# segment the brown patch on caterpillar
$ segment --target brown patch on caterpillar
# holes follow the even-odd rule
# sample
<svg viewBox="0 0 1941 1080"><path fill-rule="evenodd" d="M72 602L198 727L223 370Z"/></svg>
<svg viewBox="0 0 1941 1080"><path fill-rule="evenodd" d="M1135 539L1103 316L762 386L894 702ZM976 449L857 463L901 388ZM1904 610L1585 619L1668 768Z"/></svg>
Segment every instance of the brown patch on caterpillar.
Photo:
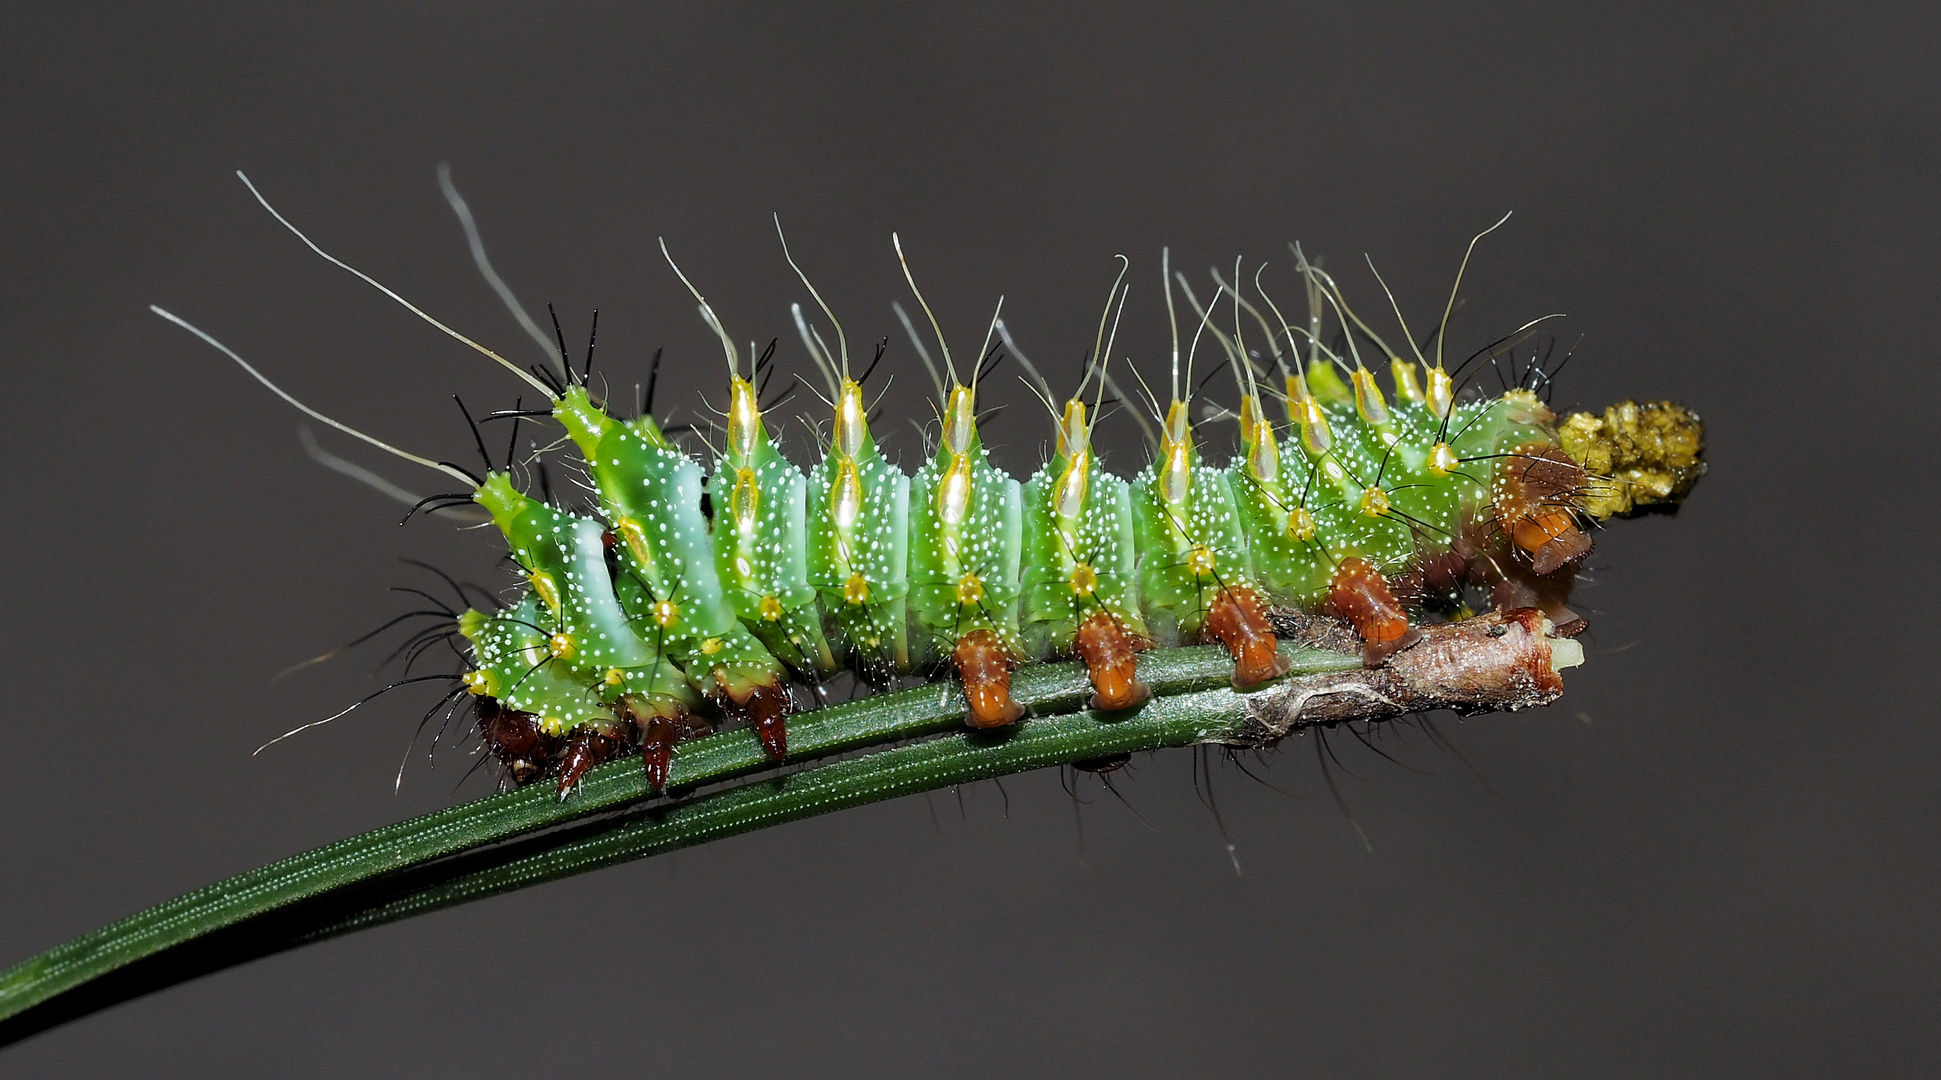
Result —
<svg viewBox="0 0 1941 1080"><path fill-rule="evenodd" d="M1245 690L1284 674L1290 665L1278 655L1278 643L1259 596L1250 587L1229 587L1221 589L1209 608L1204 625L1207 636L1219 641L1233 654L1236 667L1231 681L1235 689Z"/></svg>
<svg viewBox="0 0 1941 1080"><path fill-rule="evenodd" d="M973 728L986 729L1006 726L1022 718L1026 710L1012 698L1010 686L1011 655L994 631L981 627L961 637L953 653L953 662L963 682L965 696L969 706L966 722Z"/></svg>
<svg viewBox="0 0 1941 1080"><path fill-rule="evenodd" d="M475 701L478 730L487 747L500 762L515 784L523 785L546 775L556 761L559 740L544 734L536 716L504 708L495 698L481 697Z"/></svg>
<svg viewBox="0 0 1941 1080"><path fill-rule="evenodd" d="M1086 666L1095 692L1089 703L1090 708L1105 711L1123 710L1142 704L1149 696L1149 688L1136 677L1136 654L1150 646L1150 642L1128 632L1119 620L1109 612L1101 610L1090 615L1079 627L1076 636L1076 649Z"/></svg>
<svg viewBox="0 0 1941 1080"><path fill-rule="evenodd" d="M1386 581L1398 605L1406 611L1416 611L1421 609L1428 594L1425 574L1420 565L1412 564L1385 576Z"/></svg>
<svg viewBox="0 0 1941 1080"><path fill-rule="evenodd" d="M1589 476L1584 467L1556 446L1538 441L1520 444L1498 463L1491 495L1497 526L1517 549L1528 555L1535 573L1544 576L1582 559L1592 548L1591 538L1577 525L1576 509L1588 490Z"/></svg>
<svg viewBox="0 0 1941 1080"><path fill-rule="evenodd" d="M1459 590L1466 578L1469 568L1469 557L1452 547L1453 549L1434 553L1424 552L1418 558L1417 564L1411 571L1416 577L1423 595L1450 595ZM1403 596L1405 604L1409 601ZM1398 588L1398 595L1403 595Z"/></svg>
<svg viewBox="0 0 1941 1080"><path fill-rule="evenodd" d="M1399 606L1406 612L1416 613L1433 608L1444 609L1462 604L1464 586L1471 573L1473 551L1458 536L1449 550L1435 551L1421 547L1410 564L1388 575L1386 581Z"/></svg>
<svg viewBox="0 0 1941 1080"><path fill-rule="evenodd" d="M1405 611L1382 574L1359 556L1348 556L1338 564L1331 584L1327 605L1332 612L1350 621L1363 642L1364 666L1379 667L1393 654L1417 642L1422 634L1410 625Z"/></svg>
<svg viewBox="0 0 1941 1080"><path fill-rule="evenodd" d="M1452 550L1466 562L1468 583L1488 592L1490 606L1499 612L1528 607L1540 610L1554 624L1553 637L1575 637L1589 627L1587 622L1567 605L1578 573L1575 565L1562 566L1546 574L1539 574L1530 560L1513 556L1513 549L1493 518L1494 511L1486 509L1481 517L1466 517L1461 531L1452 542Z"/></svg>

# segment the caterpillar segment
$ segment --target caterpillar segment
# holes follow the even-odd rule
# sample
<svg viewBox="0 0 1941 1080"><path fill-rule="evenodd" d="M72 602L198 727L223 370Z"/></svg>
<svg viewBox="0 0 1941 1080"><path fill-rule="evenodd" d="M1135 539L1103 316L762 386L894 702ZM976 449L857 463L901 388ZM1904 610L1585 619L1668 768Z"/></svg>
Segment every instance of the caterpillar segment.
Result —
<svg viewBox="0 0 1941 1080"><path fill-rule="evenodd" d="M1225 638L1241 631L1241 623L1262 609L1255 596L1252 563L1226 472L1200 462L1184 400L1173 400L1165 413L1158 456L1132 483L1134 530L1139 550L1137 579L1143 617L1155 641L1165 646L1212 638L1235 650L1246 643L1241 637ZM1245 685L1253 685L1286 670L1277 656L1269 665L1248 667ZM1216 621L1208 618L1216 606L1229 612Z"/></svg>
<svg viewBox="0 0 1941 1080"><path fill-rule="evenodd" d="M1075 396L1063 406L1054 457L1023 486L1023 552L1020 597L1020 626L1027 658L1077 656L1085 662L1094 690L1092 707L1108 711L1132 708L1147 699L1150 690L1136 678L1136 653L1151 646L1138 600L1130 486L1102 470L1091 448L1092 423L1083 400Z"/></svg>
<svg viewBox="0 0 1941 1080"><path fill-rule="evenodd" d="M1259 630L1267 622L1262 599L1277 606L1313 610L1324 602L1333 556L1320 538L1313 505L1331 510L1341 499L1311 504L1324 471L1320 460L1332 452L1336 441L1326 413L1309 387L1297 356L1291 367L1265 317L1216 274L1215 279L1234 303L1234 337L1219 336L1234 372L1241 403L1237 413L1241 451L1226 470L1235 510L1249 547L1250 563L1258 590L1234 590L1224 594L1209 613L1209 630L1236 655L1235 685L1247 687L1281 672L1269 666L1272 656ZM1302 431L1300 441L1284 450L1262 403L1258 372L1245 347L1240 315L1244 309L1259 323L1284 377L1286 409L1292 426ZM1357 383L1357 400L1365 419L1387 423L1378 390ZM1346 495L1339 487L1347 472L1331 465L1320 491ZM1320 370L1322 394L1339 401L1340 387L1330 370ZM1321 299L1310 274L1310 301L1318 310ZM1292 342L1293 331L1283 323L1284 334Z"/></svg>
<svg viewBox="0 0 1941 1080"><path fill-rule="evenodd" d="M789 701L782 664L737 616L717 572L716 543L700 502L706 486L698 463L673 448L650 416L627 423L615 420L592 403L584 386L573 386L563 392L553 412L584 457L616 540L616 593L632 629L673 660L692 687L731 714L753 721L765 749L778 760L786 755L785 719Z"/></svg>
<svg viewBox="0 0 1941 1080"><path fill-rule="evenodd" d="M910 529L908 581L916 650L925 663L948 658L964 681L973 727L1000 727L1024 716L1024 709L1010 696L1010 668L1024 656L1019 614L1023 518L1022 486L991 465L976 428L974 388L954 383L945 398L941 435L936 452L911 480Z"/></svg>
<svg viewBox="0 0 1941 1080"><path fill-rule="evenodd" d="M912 480L883 457L870 431L862 385L844 374L839 383L830 440L824 456L807 477L806 576L819 601L828 638L842 659L873 683L884 684L915 666L910 641L908 563Z"/></svg>
<svg viewBox="0 0 1941 1080"><path fill-rule="evenodd" d="M539 713L542 731L568 739L561 752L560 791L565 795L585 771L615 752L603 739L631 744L632 728L656 718L679 723L698 703L696 690L666 649L669 634L643 635L620 599L628 590L617 588L608 568L604 527L597 521L568 513L520 493L505 472L494 472L480 486L474 498L499 527L539 603L531 609L532 622L514 624L525 647L516 652L514 662L529 661L531 674L549 666L588 688L581 701L568 701L560 714ZM496 683L510 693L532 675L514 671L510 681L501 676ZM540 644L525 637L544 634L544 656L533 656ZM598 712L587 709L585 699L598 702ZM505 625L503 620L488 620L487 627ZM510 706L527 712L514 700Z"/></svg>
<svg viewBox="0 0 1941 1080"><path fill-rule="evenodd" d="M540 746L538 740L556 740L582 725L613 730L622 722L612 705L601 698L598 680L590 681L555 653L560 621L541 603L535 590L513 606L488 615L471 608L460 615L456 625L472 647L474 667L463 679L474 697L489 705L482 720L505 732L505 742L490 739L508 769L543 768L552 755Z"/></svg>
<svg viewBox="0 0 1941 1080"><path fill-rule="evenodd" d="M1239 413L1242 454L1228 466L1228 480L1235 512L1249 545L1250 564L1258 587L1227 588L1217 596L1207 615L1207 633L1227 646L1236 658L1234 686L1248 689L1285 672L1264 606L1269 599L1291 607L1312 599L1314 577L1320 562L1310 549L1315 539L1312 520L1288 485L1289 475L1282 467L1278 440L1254 387L1252 366L1242 359L1248 378Z"/></svg>
<svg viewBox="0 0 1941 1080"><path fill-rule="evenodd" d="M825 677L837 670L837 659L823 628L817 593L808 576L806 545L806 478L778 452L762 419L756 387L751 380L731 374L725 450L718 458L707 486L718 520L713 529L715 565L734 612L744 626L800 679Z"/></svg>

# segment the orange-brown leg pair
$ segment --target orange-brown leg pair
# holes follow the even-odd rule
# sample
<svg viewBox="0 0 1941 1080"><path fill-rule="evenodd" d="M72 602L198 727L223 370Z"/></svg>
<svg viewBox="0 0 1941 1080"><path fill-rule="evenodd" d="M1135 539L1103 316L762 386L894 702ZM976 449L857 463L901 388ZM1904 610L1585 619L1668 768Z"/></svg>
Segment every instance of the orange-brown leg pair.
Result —
<svg viewBox="0 0 1941 1080"><path fill-rule="evenodd" d="M1247 587L1226 587L1221 590L1208 610L1204 626L1208 636L1224 644L1234 656L1236 666L1231 682L1236 689L1246 690L1286 673L1291 664L1278 655L1278 642L1258 594Z"/></svg>
<svg viewBox="0 0 1941 1080"><path fill-rule="evenodd" d="M1145 702L1150 690L1136 676L1136 654L1148 644L1126 630L1116 617L1098 610L1082 622L1076 635L1075 646L1087 667L1095 692L1090 703L1092 708L1107 711L1127 709ZM961 638L952 657L963 681L969 709L967 721L974 728L985 729L1006 726L1022 718L1026 710L1011 696L1010 675L1012 658L996 634L981 628Z"/></svg>
<svg viewBox="0 0 1941 1080"><path fill-rule="evenodd" d="M1149 646L1150 642L1129 632L1120 620L1107 611L1099 610L1088 616L1079 626L1075 640L1076 649L1086 666L1095 692L1089 704L1091 708L1103 711L1124 710L1141 704L1150 696L1149 688L1136 677L1136 654Z"/></svg>
<svg viewBox="0 0 1941 1080"><path fill-rule="evenodd" d="M1410 626L1407 615L1382 574L1359 556L1349 556L1338 564L1330 589L1329 604L1335 613L1349 620L1364 642L1363 659L1367 667L1378 667L1392 654L1420 640L1422 632Z"/></svg>
<svg viewBox="0 0 1941 1080"><path fill-rule="evenodd" d="M1012 656L996 633L987 628L980 628L965 635L959 640L953 654L953 661L962 680L969 709L966 722L973 728L986 729L1006 726L1022 718L1026 710L1012 698L1010 677Z"/></svg>

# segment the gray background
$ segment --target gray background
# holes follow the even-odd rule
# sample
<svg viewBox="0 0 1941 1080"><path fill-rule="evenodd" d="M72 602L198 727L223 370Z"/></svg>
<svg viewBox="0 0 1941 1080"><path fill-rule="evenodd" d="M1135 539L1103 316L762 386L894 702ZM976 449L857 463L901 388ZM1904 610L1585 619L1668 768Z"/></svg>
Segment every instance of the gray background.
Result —
<svg viewBox="0 0 1941 1080"><path fill-rule="evenodd" d="M772 210L858 342L892 331L887 303L903 294L887 239L898 228L947 331L968 354L998 293L1023 345L1070 380L1121 250L1135 267L1123 353L1156 374L1165 349L1155 256L1164 242L1191 271L1244 254L1289 283L1285 239L1327 254L1367 309L1382 308L1359 257L1372 254L1419 326L1434 319L1466 239L1508 209L1517 216L1479 249L1452 342L1469 347L1550 310L1583 342L1558 402L1677 397L1709 421L1711 474L1680 517L1620 524L1601 537L1584 600L1595 637L1560 706L1443 726L1488 783L1411 732L1384 741L1418 776L1337 735L1343 790L1375 851L1325 795L1309 739L1272 758L1266 775L1292 799L1216 763L1213 782L1241 875L1179 752L1139 762L1120 789L1152 829L1090 783L1081 848L1071 801L1048 773L963 793L881 805L549 886L273 958L139 1000L0 1052L0 1073L23 1075L879 1075L1802 1075L1941 1067L1936 767L1941 764L1920 627L1935 598L1936 16L1919 4L1689 10L1685 4L1346 11L1347 5L928 12L907 7L344 5L308 18L211 7L0 12L0 271L8 468L5 775L0 791L0 960L10 962L191 886L452 801L462 753L391 780L421 698L389 700L251 758L256 744L366 692L378 652L269 679L401 610L406 554L484 576L501 548L433 521L396 529L397 508L301 456L292 413L144 306L157 301L206 326L323 410L405 445L466 461L470 443L446 395L503 404L511 380L301 249L229 175L240 166L322 243L489 343L534 355L473 271L432 174L449 160L505 273L530 303L557 302L577 337L598 305L604 370L623 383L668 346L662 401L692 412L722 389L719 355L652 245L663 234L742 339L788 333L785 303L802 298L771 237ZM1019 404L990 430L1001 465L1035 464L1049 425L1007 377L990 394ZM888 428L910 462L924 381L898 335ZM330 444L414 487L429 481L337 440ZM1119 420L1114 462L1133 468L1137 440Z"/></svg>

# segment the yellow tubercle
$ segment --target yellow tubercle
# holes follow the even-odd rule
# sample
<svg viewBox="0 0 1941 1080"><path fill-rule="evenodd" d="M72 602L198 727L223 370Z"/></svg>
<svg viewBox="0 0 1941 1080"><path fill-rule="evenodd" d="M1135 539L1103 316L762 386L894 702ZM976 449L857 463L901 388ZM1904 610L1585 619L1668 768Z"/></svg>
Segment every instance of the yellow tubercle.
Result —
<svg viewBox="0 0 1941 1080"><path fill-rule="evenodd" d="M1057 453L1061 456L1070 458L1085 453L1089 450L1089 428L1086 422L1086 408L1083 402L1075 398L1067 402L1058 429Z"/></svg>
<svg viewBox="0 0 1941 1080"><path fill-rule="evenodd" d="M1303 444L1309 454L1318 457L1327 453L1333 446L1333 435L1325 413L1318 401L1311 397L1303 402L1300 420Z"/></svg>
<svg viewBox="0 0 1941 1080"><path fill-rule="evenodd" d="M971 455L966 452L953 452L953 458L939 486L936 507L939 516L946 525L952 527L960 526L968 516L971 493Z"/></svg>
<svg viewBox="0 0 1941 1080"><path fill-rule="evenodd" d="M1460 462L1452 448L1445 442L1439 442L1432 449L1427 460L1427 465L1431 473L1438 476L1446 476L1458 470Z"/></svg>
<svg viewBox="0 0 1941 1080"><path fill-rule="evenodd" d="M576 640L569 634L562 632L554 634L549 638L548 647L551 656L560 660L570 660L579 652Z"/></svg>
<svg viewBox="0 0 1941 1080"><path fill-rule="evenodd" d="M974 397L970 388L958 385L949 392L944 419L944 444L952 454L961 456L969 449L971 441L975 434L975 414Z"/></svg>
<svg viewBox="0 0 1941 1080"><path fill-rule="evenodd" d="M1204 545L1198 545L1193 548L1187 559L1187 569L1196 577L1204 577L1211 576L1216 568L1217 559L1214 552L1208 547Z"/></svg>
<svg viewBox="0 0 1941 1080"><path fill-rule="evenodd" d="M1280 460L1278 444L1270 431L1265 438L1258 440L1249 452L1247 462L1249 470L1255 480L1265 483L1271 483L1277 479Z"/></svg>
<svg viewBox="0 0 1941 1080"><path fill-rule="evenodd" d="M761 600L759 606L761 618L768 622L779 622L784 614L784 610L779 598L773 595L764 595Z"/></svg>
<svg viewBox="0 0 1941 1080"><path fill-rule="evenodd" d="M1250 394L1241 398L1240 423L1247 468L1253 479L1263 483L1271 483L1278 478L1279 461L1278 444L1273 430L1257 397Z"/></svg>
<svg viewBox="0 0 1941 1080"><path fill-rule="evenodd" d="M1439 366L1428 370L1427 375L1427 386L1424 398L1425 403L1430 412L1438 418L1447 419L1452 411L1454 403L1454 385L1453 380L1446 370Z"/></svg>
<svg viewBox="0 0 1941 1080"><path fill-rule="evenodd" d="M860 572L853 572L848 579L844 587L844 596L845 602L851 605L860 605L867 602L870 592L868 582Z"/></svg>
<svg viewBox="0 0 1941 1080"><path fill-rule="evenodd" d="M1351 374L1357 409L1363 420L1370 425L1387 424L1390 418L1386 402L1372 372L1364 368L1358 368Z"/></svg>
<svg viewBox="0 0 1941 1080"><path fill-rule="evenodd" d="M1417 366L1412 362L1397 357L1391 359L1390 367L1397 399L1420 403L1425 399L1418 379Z"/></svg>
<svg viewBox="0 0 1941 1080"><path fill-rule="evenodd" d="M724 641L719 637L709 637L701 643L701 653L711 656L718 654L724 648Z"/></svg>
<svg viewBox="0 0 1941 1080"><path fill-rule="evenodd" d="M1074 567L1070 577L1071 588L1076 596L1083 597L1091 596L1096 592L1098 581L1096 570L1089 564L1081 562Z"/></svg>
<svg viewBox="0 0 1941 1080"><path fill-rule="evenodd" d="M651 571L655 566L643 527L638 520L627 516L620 516L614 520L614 530L626 545L638 563Z"/></svg>
<svg viewBox="0 0 1941 1080"><path fill-rule="evenodd" d="M1184 503L1190 491L1192 438L1185 402L1175 401L1170 405L1166 419L1161 451L1164 460L1158 475L1160 493L1165 502L1172 505Z"/></svg>
<svg viewBox="0 0 1941 1080"><path fill-rule="evenodd" d="M606 685L615 687L619 686L624 682L625 676L624 672L620 669L616 668L610 668L604 675L604 681Z"/></svg>
<svg viewBox="0 0 1941 1080"><path fill-rule="evenodd" d="M1385 490L1379 487L1370 487L1365 490L1360 501L1360 508L1363 514L1372 517L1381 517L1389 513L1391 506L1389 496Z"/></svg>
<svg viewBox="0 0 1941 1080"><path fill-rule="evenodd" d="M982 601L984 594L984 586L980 577L974 573L967 573L959 581L956 588L957 600L960 606L973 606L978 604Z"/></svg>
<svg viewBox="0 0 1941 1080"><path fill-rule="evenodd" d="M738 530L744 537L752 535L758 521L760 491L754 471L744 466L736 470L736 480L730 496L730 512Z"/></svg>
<svg viewBox="0 0 1941 1080"><path fill-rule="evenodd" d="M1299 373L1288 375L1285 380L1285 406L1290 423L1299 424L1304 414L1304 406L1311 396L1304 378Z"/></svg>
<svg viewBox="0 0 1941 1080"><path fill-rule="evenodd" d="M833 452L844 458L852 458L860 452L868 432L866 408L860 384L846 377L842 384L840 396L835 413L831 444Z"/></svg>
<svg viewBox="0 0 1941 1080"><path fill-rule="evenodd" d="M1091 463L1089 451L1081 449L1076 455L1069 458L1065 469L1057 482L1053 504L1056 514L1067 521L1075 520L1083 510Z"/></svg>
<svg viewBox="0 0 1941 1080"><path fill-rule="evenodd" d="M660 600L652 606L652 615L657 625L663 629L670 629L679 621L680 607L671 600Z"/></svg>
<svg viewBox="0 0 1941 1080"><path fill-rule="evenodd" d="M739 467L747 465L752 459L757 448L761 431L761 421L756 391L752 383L738 375L731 375L731 395L728 413L728 445L732 464Z"/></svg>
<svg viewBox="0 0 1941 1080"><path fill-rule="evenodd" d="M855 458L838 458L837 463L837 481L829 487L829 517L835 518L837 550L843 561L848 561L850 542L856 533L856 519L862 516L862 476L857 476Z"/></svg>
<svg viewBox="0 0 1941 1080"><path fill-rule="evenodd" d="M1165 461L1160 477L1162 498L1169 504L1178 505L1185 501L1190 490L1191 471L1188 447L1184 444L1171 443L1166 446Z"/></svg>
<svg viewBox="0 0 1941 1080"><path fill-rule="evenodd" d="M1191 439L1190 420L1186 403L1176 400L1170 403L1165 421L1164 435L1167 440L1178 443L1190 443Z"/></svg>
<svg viewBox="0 0 1941 1080"><path fill-rule="evenodd" d="M1287 530L1290 537L1301 542L1313 541L1317 531L1317 523L1312 513L1304 507L1298 506L1289 511Z"/></svg>
<svg viewBox="0 0 1941 1080"><path fill-rule="evenodd" d="M534 571L529 576L529 583L555 617L561 614L561 603L558 589L550 574L544 571Z"/></svg>

